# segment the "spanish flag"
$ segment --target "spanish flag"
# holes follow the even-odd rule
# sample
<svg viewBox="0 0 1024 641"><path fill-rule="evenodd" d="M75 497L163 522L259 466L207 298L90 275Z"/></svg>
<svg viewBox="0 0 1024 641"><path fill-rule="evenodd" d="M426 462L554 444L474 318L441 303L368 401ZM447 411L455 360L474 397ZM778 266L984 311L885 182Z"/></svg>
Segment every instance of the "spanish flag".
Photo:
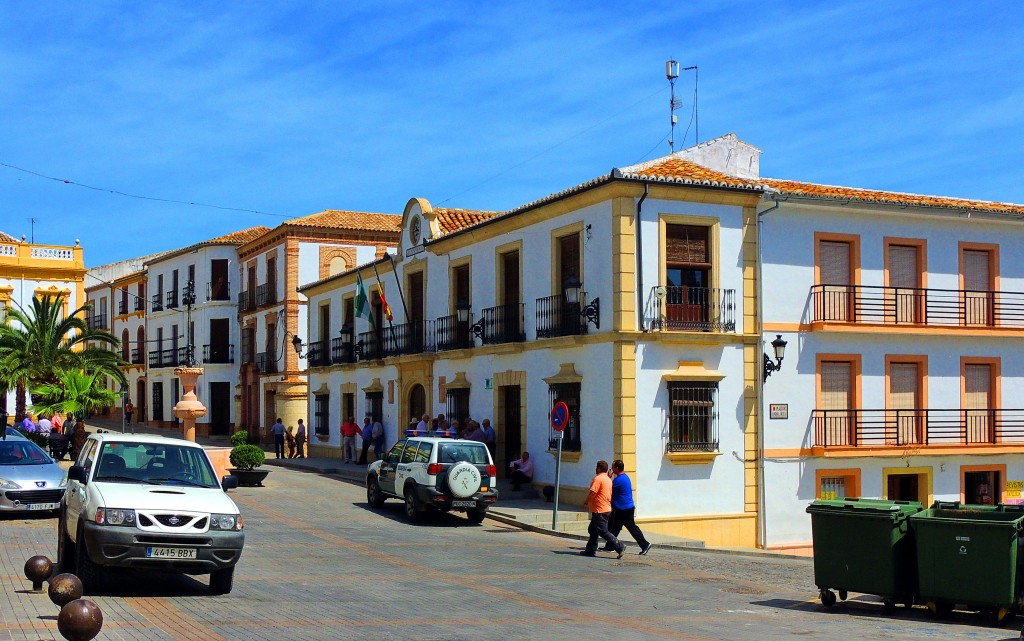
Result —
<svg viewBox="0 0 1024 641"><path fill-rule="evenodd" d="M377 285L378 291L382 307L383 314L390 323L393 319L393 315L391 309L386 300L383 289L379 281L378 280Z"/></svg>

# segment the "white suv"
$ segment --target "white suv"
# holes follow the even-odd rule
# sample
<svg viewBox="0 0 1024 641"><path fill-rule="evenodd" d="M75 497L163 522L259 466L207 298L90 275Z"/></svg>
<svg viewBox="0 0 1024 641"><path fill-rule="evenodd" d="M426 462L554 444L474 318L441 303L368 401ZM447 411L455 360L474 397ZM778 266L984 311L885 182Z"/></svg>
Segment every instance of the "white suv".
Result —
<svg viewBox="0 0 1024 641"><path fill-rule="evenodd" d="M414 522L429 508L445 511L465 511L471 522L480 523L485 519L487 508L498 499L496 470L486 445L476 441L428 437L410 437L398 441L384 458L370 465L366 479L368 503L374 507L381 507L387 497L402 498L405 503L405 517Z"/></svg>
<svg viewBox="0 0 1024 641"><path fill-rule="evenodd" d="M210 588L214 594L226 594L232 590L234 568L240 557L244 542L242 517L225 490L238 486L236 477L227 476L220 480L204 449L192 441L160 437L102 433L90 435L68 474L68 486L58 512L58 565L61 572L75 572L88 590L99 587L108 566L193 574L211 573Z"/></svg>

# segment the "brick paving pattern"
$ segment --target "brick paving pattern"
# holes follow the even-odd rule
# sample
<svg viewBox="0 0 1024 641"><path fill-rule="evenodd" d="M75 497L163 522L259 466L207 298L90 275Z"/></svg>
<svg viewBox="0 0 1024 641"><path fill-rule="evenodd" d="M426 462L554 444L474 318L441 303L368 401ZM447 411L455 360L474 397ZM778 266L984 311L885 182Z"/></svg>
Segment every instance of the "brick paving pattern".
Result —
<svg viewBox="0 0 1024 641"><path fill-rule="evenodd" d="M363 488L327 476L274 468L264 488L241 488L231 492L246 517L246 546L231 595L210 596L206 576L120 573L100 595L88 595L102 607L105 623L99 639L198 641L371 639L375 640L550 639L673 639L678 640L836 638L865 639L1016 639L1016 627L988 628L978 616L958 613L950 623L931 622L922 608L894 617L885 617L876 598L864 597L828 612L816 603L810 560L736 556L697 551L655 549L650 556L582 558L577 555L582 543L521 530L488 520L478 527L455 515L438 515L417 526L403 522L400 503L391 500L381 511L367 508ZM60 639L56 626L57 609L44 594L32 594L22 572L25 559L39 553L55 558L55 518L14 516L0 519L0 641Z"/></svg>

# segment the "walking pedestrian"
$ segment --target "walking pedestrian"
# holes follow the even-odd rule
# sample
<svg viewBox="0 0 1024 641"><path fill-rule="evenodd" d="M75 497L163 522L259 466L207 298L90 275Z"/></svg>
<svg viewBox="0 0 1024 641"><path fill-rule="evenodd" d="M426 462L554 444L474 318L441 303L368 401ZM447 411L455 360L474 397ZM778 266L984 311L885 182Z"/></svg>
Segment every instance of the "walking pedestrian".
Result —
<svg viewBox="0 0 1024 641"><path fill-rule="evenodd" d="M608 463L603 460L599 460L596 465L596 472L589 489L588 497L583 503L583 507L592 513L588 530L589 538L585 549L579 555L592 557L596 556L597 544L597 538L602 538L607 542L607 546L613 548L617 554L617 558L621 559L624 553L624 547L608 529L609 518L611 513L612 481L608 474Z"/></svg>
<svg viewBox="0 0 1024 641"><path fill-rule="evenodd" d="M645 555L650 551L652 544L647 540L639 527L635 524L635 505L632 494L632 485L629 477L624 470L624 464L622 460L617 459L612 462L611 468L613 476L612 486L611 515L609 525L609 530L617 539L624 526L640 547L639 555ZM615 551L612 547L606 544L602 551Z"/></svg>
<svg viewBox="0 0 1024 641"><path fill-rule="evenodd" d="M126 425L131 425L132 421L132 417L134 413L134 406L131 400L127 399L125 404L124 411Z"/></svg>
<svg viewBox="0 0 1024 641"><path fill-rule="evenodd" d="M356 462L356 451L355 438L356 434L363 434L362 430L356 424L353 417L350 416L346 422L342 424L341 429L344 464L352 463Z"/></svg>
<svg viewBox="0 0 1024 641"><path fill-rule="evenodd" d="M285 458L285 427L280 416L271 427L271 432L274 438L275 448L275 456L278 458Z"/></svg>
<svg viewBox="0 0 1024 641"><path fill-rule="evenodd" d="M305 458L306 454L305 445L308 439L308 434L306 425L304 424L304 420L300 418L297 422L296 439L297 458Z"/></svg>
<svg viewBox="0 0 1024 641"><path fill-rule="evenodd" d="M361 452L357 464L362 465L366 465L369 451L373 443L373 438L372 433L373 429L370 417L364 417L364 423L360 432L362 443ZM349 417L349 422L354 424L354 417Z"/></svg>

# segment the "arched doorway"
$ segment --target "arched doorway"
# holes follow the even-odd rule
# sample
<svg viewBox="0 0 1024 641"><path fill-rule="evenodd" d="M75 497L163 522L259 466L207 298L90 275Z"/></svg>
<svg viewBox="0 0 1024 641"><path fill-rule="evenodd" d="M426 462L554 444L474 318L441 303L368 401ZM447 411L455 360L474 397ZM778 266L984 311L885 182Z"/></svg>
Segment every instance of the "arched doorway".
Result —
<svg viewBox="0 0 1024 641"><path fill-rule="evenodd" d="M424 388L421 384L416 384L409 390L409 419L413 427L426 412L426 394Z"/></svg>

